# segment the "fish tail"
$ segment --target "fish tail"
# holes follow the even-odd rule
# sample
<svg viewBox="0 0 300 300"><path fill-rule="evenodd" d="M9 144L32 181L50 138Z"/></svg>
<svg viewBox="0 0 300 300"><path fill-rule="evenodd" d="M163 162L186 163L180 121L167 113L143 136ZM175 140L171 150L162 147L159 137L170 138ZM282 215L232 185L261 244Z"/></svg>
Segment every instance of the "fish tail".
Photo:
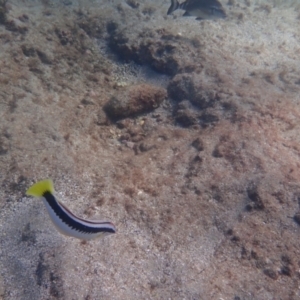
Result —
<svg viewBox="0 0 300 300"><path fill-rule="evenodd" d="M26 195L31 196L38 197L42 197L46 192L50 192L52 194L54 193L54 189L52 180L50 179L46 179L48 180L43 180L38 182L34 184L26 191Z"/></svg>
<svg viewBox="0 0 300 300"><path fill-rule="evenodd" d="M178 1L176 0L171 0L171 5L168 10L167 15L171 14L172 12L178 9L180 5Z"/></svg>

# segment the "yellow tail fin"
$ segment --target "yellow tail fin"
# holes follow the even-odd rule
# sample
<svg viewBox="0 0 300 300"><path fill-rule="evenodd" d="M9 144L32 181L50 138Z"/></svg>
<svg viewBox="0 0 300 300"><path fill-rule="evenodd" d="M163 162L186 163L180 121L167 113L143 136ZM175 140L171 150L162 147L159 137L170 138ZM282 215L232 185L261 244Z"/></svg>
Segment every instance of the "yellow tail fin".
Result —
<svg viewBox="0 0 300 300"><path fill-rule="evenodd" d="M31 196L38 197L42 197L45 192L49 192L52 194L54 193L54 189L52 180L51 179L47 179L38 182L33 185L26 191L26 195Z"/></svg>

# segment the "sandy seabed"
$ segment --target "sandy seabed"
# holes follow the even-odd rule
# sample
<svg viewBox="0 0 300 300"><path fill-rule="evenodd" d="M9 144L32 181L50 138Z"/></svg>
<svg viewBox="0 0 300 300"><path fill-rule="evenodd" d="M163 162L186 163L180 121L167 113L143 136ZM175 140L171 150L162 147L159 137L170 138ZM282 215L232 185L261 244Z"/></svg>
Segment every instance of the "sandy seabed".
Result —
<svg viewBox="0 0 300 300"><path fill-rule="evenodd" d="M300 207L300 137L300 59L300 9L293 1L283 6L277 1L267 4L263 1L223 1L228 16L226 20L202 21L182 17L182 10L166 17L169 1L132 0L122 1L15 1L0 3L0 277L0 299L75 299L196 299L230 299L234 300L267 299L300 299L300 293ZM54 228L41 201L25 196L25 191L32 183L45 178L53 178L58 198L80 217L106 219L115 222L117 234L86 243L60 235Z"/></svg>

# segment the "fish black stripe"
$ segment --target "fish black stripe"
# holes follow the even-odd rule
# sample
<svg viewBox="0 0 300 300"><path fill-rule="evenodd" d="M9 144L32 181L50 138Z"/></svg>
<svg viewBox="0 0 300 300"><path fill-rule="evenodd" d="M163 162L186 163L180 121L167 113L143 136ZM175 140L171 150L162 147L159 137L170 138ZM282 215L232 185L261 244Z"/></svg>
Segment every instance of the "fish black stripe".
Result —
<svg viewBox="0 0 300 300"><path fill-rule="evenodd" d="M105 232L114 233L115 231L111 228L108 227L104 228L100 228L90 227L82 224L73 219L63 211L63 210L57 202L55 198L51 193L47 191L43 195L49 205L53 210L58 217L66 224L70 227L80 232L92 234L93 233Z"/></svg>
<svg viewBox="0 0 300 300"><path fill-rule="evenodd" d="M171 14L172 12L178 9L180 5L178 1L176 0L171 0L171 5L168 10L167 15Z"/></svg>
<svg viewBox="0 0 300 300"><path fill-rule="evenodd" d="M183 10L186 10L186 8L189 4L189 1L185 1L185 2L179 4L179 2L176 8L177 10L179 8Z"/></svg>

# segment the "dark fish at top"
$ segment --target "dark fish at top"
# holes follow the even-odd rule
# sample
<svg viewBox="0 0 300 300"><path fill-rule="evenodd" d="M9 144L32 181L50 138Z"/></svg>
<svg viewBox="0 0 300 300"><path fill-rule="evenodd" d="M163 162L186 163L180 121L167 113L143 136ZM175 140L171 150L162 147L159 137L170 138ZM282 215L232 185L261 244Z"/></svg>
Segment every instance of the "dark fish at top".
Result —
<svg viewBox="0 0 300 300"><path fill-rule="evenodd" d="M226 14L221 4L218 0L186 0L185 2L181 3L180 3L176 0L171 0L171 5L167 13L168 15L172 13L174 11L178 9L186 10L183 16L193 16L197 17L196 20L210 19L214 19L225 18Z"/></svg>

